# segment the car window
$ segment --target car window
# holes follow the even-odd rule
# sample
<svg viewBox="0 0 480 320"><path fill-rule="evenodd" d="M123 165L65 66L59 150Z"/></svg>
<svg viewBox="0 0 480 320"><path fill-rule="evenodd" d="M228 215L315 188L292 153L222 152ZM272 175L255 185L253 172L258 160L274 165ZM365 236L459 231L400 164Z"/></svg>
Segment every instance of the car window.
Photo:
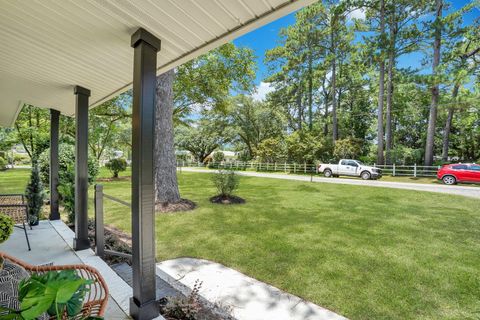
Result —
<svg viewBox="0 0 480 320"><path fill-rule="evenodd" d="M469 169L475 171L480 171L480 165L471 165Z"/></svg>
<svg viewBox="0 0 480 320"><path fill-rule="evenodd" d="M348 165L355 167L359 166L358 165L355 161L348 161Z"/></svg>
<svg viewBox="0 0 480 320"><path fill-rule="evenodd" d="M468 169L468 166L466 165L456 165L452 166L453 169L458 170L464 170Z"/></svg>
<svg viewBox="0 0 480 320"><path fill-rule="evenodd" d="M342 160L341 163L341 165L347 165L348 164L347 160Z"/></svg>

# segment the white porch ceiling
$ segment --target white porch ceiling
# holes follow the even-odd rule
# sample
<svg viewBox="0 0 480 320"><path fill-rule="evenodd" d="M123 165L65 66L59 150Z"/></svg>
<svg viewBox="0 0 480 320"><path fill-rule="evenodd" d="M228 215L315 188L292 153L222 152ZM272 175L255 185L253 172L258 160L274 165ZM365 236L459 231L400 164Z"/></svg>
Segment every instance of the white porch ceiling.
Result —
<svg viewBox="0 0 480 320"><path fill-rule="evenodd" d="M130 88L133 68L133 50L130 46L130 35L141 26L162 40L162 48L158 55L158 74L164 72L237 37L311 3L316 0L83 0L0 0L0 126L12 126L24 102L40 107L56 109L67 115L74 115L73 86L79 85L91 90L91 108Z"/></svg>

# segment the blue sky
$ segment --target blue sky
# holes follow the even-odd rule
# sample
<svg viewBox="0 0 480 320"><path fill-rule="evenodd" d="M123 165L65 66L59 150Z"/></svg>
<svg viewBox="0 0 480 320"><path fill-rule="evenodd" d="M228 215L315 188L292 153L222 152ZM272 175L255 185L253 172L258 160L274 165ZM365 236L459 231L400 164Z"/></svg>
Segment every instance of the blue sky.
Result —
<svg viewBox="0 0 480 320"><path fill-rule="evenodd" d="M253 49L257 57L258 69L256 80L257 86L267 75L267 69L263 62L266 50L273 48L279 44L279 39L278 35L281 28L286 27L294 23L295 19L294 12L273 22L234 40L234 43L239 46L245 46ZM400 67L405 67L420 68L422 55L421 53L414 53L404 56L399 59L398 63ZM464 16L464 23L467 24L471 23L475 18L480 16L480 8L477 7ZM471 2L468 0L454 0L449 2L451 6L450 11L458 9ZM428 65L423 72L429 72Z"/></svg>

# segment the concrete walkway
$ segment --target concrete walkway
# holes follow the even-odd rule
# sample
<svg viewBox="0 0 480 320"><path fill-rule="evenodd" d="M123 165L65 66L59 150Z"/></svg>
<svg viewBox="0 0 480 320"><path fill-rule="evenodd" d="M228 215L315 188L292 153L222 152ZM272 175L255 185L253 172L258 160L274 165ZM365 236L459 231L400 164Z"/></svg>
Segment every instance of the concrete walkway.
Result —
<svg viewBox="0 0 480 320"><path fill-rule="evenodd" d="M355 185L389 188L413 190L458 195L480 199L480 188L475 187L452 185L454 186L442 185L396 182L390 182L378 180L344 179L346 178L327 178L316 176L315 175L311 181L318 183L329 183ZM246 176L289 180L302 181L310 181L311 177L309 176L268 173L241 171L236 171L239 175ZM188 168L181 168L182 171L210 173L216 172L214 170L208 169Z"/></svg>
<svg viewBox="0 0 480 320"><path fill-rule="evenodd" d="M226 267L218 263L200 259L188 258L178 258L157 263L157 275L187 296L190 293L197 279L203 282L199 294L211 303L219 305L229 310L232 316L239 320L264 320L268 319L283 320L347 320L344 317L298 297L282 291L272 286L249 277L235 270Z"/></svg>

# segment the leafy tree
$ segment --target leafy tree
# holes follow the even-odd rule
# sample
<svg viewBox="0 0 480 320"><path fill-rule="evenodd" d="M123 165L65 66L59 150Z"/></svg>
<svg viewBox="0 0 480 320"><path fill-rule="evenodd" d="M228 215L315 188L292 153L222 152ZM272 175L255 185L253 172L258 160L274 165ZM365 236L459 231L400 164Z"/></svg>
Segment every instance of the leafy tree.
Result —
<svg viewBox="0 0 480 320"><path fill-rule="evenodd" d="M269 138L264 140L260 143L258 147L257 152L258 157L261 162L272 163L284 160L286 159L286 146L284 141L278 138Z"/></svg>
<svg viewBox="0 0 480 320"><path fill-rule="evenodd" d="M209 155L215 150L231 140L231 132L226 127L226 121L220 117L210 112L204 112L202 118L200 119L190 127L179 127L176 132L176 143L179 148L190 151L196 160L203 163Z"/></svg>
<svg viewBox="0 0 480 320"><path fill-rule="evenodd" d="M73 145L63 143L59 145L59 182L58 191L60 196L60 200L65 210L68 214L68 221L73 224L75 216L75 153ZM41 179L44 185L48 185L49 181L49 149L47 149L39 156L39 167ZM96 158L89 154L88 161L88 181L90 185L94 180L98 173L98 162Z"/></svg>
<svg viewBox="0 0 480 320"><path fill-rule="evenodd" d="M243 151L246 147L247 158L251 159L255 157L260 143L269 138L282 137L285 125L285 118L279 110L265 102L254 101L252 98L244 95L240 95L232 98L227 115L228 120L228 124L234 131L234 142L241 145L237 147Z"/></svg>
<svg viewBox="0 0 480 320"><path fill-rule="evenodd" d="M119 172L122 172L126 170L127 168L127 162L125 159L121 158L116 158L109 160L105 165L108 170L113 174L113 178L118 178L119 174Z"/></svg>
<svg viewBox="0 0 480 320"><path fill-rule="evenodd" d="M16 120L15 125L18 139L22 144L33 163L37 160L39 156L49 145L50 127L49 110L39 108L29 105L24 105Z"/></svg>
<svg viewBox="0 0 480 320"><path fill-rule="evenodd" d="M221 162L225 160L225 155L224 153L220 151L216 151L215 153L214 151L213 158L212 156L214 162L219 163L217 162Z"/></svg>
<svg viewBox="0 0 480 320"><path fill-rule="evenodd" d="M363 144L363 140L356 138L347 138L345 139L338 140L334 147L334 155L337 159L348 158L353 159L357 159L361 155L362 151Z"/></svg>
<svg viewBox="0 0 480 320"><path fill-rule="evenodd" d="M109 149L117 149L120 139L120 134L124 125L131 123L131 92L126 92L90 110L89 115L89 126L88 141L90 152L97 160L101 159ZM73 139L75 139L75 120L72 118L65 118L62 126L66 129L65 133L69 135Z"/></svg>
<svg viewBox="0 0 480 320"><path fill-rule="evenodd" d="M12 147L16 142L16 138L14 129L10 128L0 128L0 155L1 155L11 149Z"/></svg>
<svg viewBox="0 0 480 320"><path fill-rule="evenodd" d="M448 109L443 132L442 155L442 161L448 161L450 136L453 118L455 111L459 106L462 108L466 106L458 99L461 88L470 82L475 73L479 73L480 61L476 59L480 54L480 26L478 18L472 25L465 27L462 33L462 37L455 42L444 55L444 63L450 76L450 81L452 85L451 101L448 104Z"/></svg>
<svg viewBox="0 0 480 320"><path fill-rule="evenodd" d="M175 119L183 120L192 111L200 109L210 109L224 110L228 107L231 92L251 92L253 88L253 82L256 70L255 57L252 50L248 48L241 48L236 46L232 43L228 43L207 53L178 67L173 84L173 90L174 94L173 98L175 111Z"/></svg>
<svg viewBox="0 0 480 320"><path fill-rule="evenodd" d="M420 48L420 43L423 39L423 34L417 22L427 9L427 2L421 0L413 2L408 0L398 0L394 1L387 1L386 6L386 17L388 30L389 34L387 44L387 53L388 57L387 72L385 123L385 155L387 164L391 163L390 151L393 145L393 116L394 92L395 88L394 84L394 80L397 59L401 56L415 51Z"/></svg>
<svg viewBox="0 0 480 320"><path fill-rule="evenodd" d="M180 201L180 196L176 179L176 166L174 144L174 135L173 124L186 124L190 113L194 110L203 109L223 110L227 107L231 91L246 92L252 89L255 76L255 66L253 50L245 48L238 48L233 43L228 43L178 67L175 74L173 70L158 77L157 82L157 96L156 111L157 117L155 134L157 138L155 152L156 166L156 202L173 203ZM191 129L192 138L196 137Z"/></svg>
<svg viewBox="0 0 480 320"><path fill-rule="evenodd" d="M287 152L289 161L300 163L306 162L311 164L318 160L327 161L331 159L332 153L331 151L333 146L330 139L319 139L316 135L306 131L296 131L286 137Z"/></svg>

